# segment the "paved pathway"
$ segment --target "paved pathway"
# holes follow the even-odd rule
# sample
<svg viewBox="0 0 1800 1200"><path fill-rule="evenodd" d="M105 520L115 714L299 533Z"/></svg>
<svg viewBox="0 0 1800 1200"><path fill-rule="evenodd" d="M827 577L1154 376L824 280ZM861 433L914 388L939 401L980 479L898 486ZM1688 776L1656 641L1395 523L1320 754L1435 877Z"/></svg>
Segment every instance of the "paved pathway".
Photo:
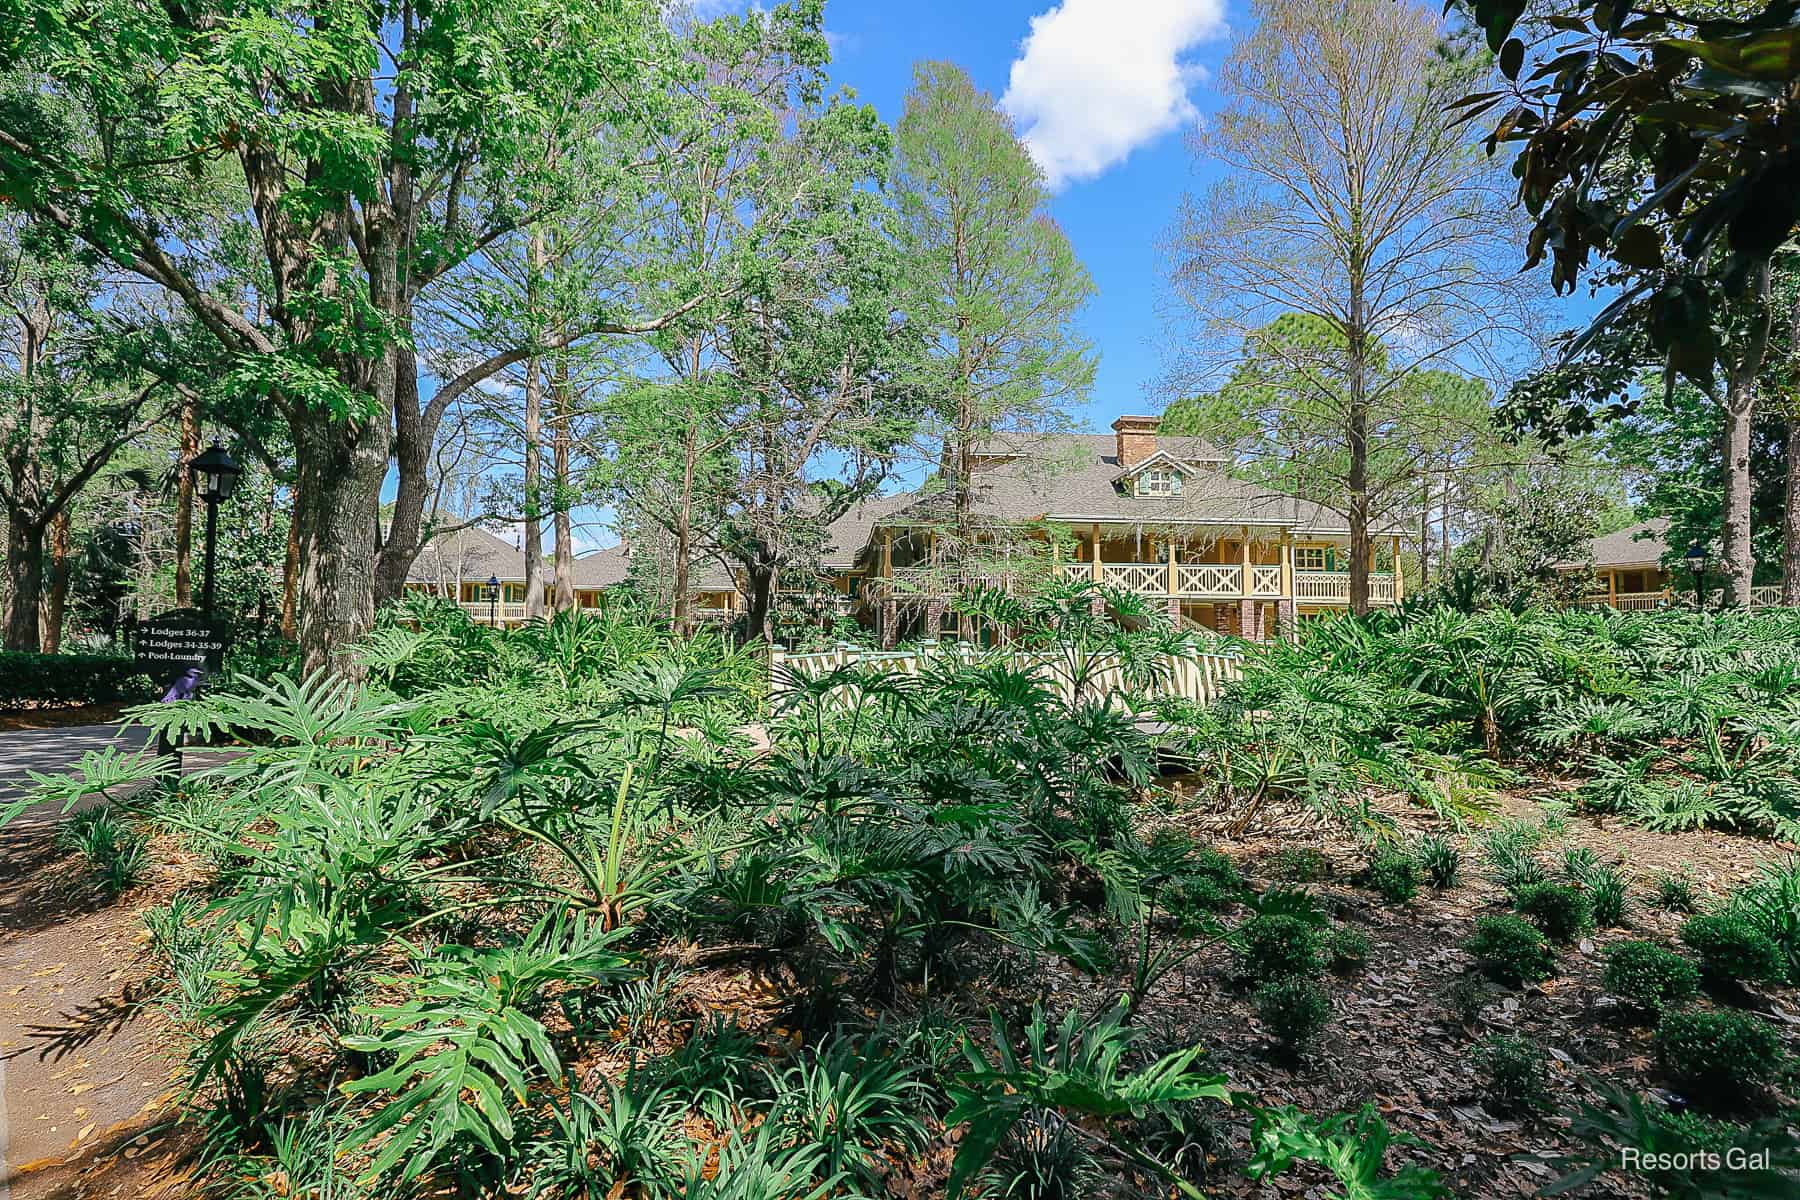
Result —
<svg viewBox="0 0 1800 1200"><path fill-rule="evenodd" d="M116 723L0 732L0 805L16 798L30 788L29 772L47 773L67 769L85 754L111 745L123 750L143 746L147 732L140 728L124 731Z"/></svg>
<svg viewBox="0 0 1800 1200"><path fill-rule="evenodd" d="M169 1085L131 969L143 935L135 903L106 901L88 889L70 889L53 841L61 807L53 804L30 808L0 831L0 1189L0 1200L46 1200L74 1191L104 1152L139 1134L142 1119ZM0 806L29 792L29 772L45 773L68 769L86 753L110 746L125 750L143 746L146 733L107 724L0 732Z"/></svg>

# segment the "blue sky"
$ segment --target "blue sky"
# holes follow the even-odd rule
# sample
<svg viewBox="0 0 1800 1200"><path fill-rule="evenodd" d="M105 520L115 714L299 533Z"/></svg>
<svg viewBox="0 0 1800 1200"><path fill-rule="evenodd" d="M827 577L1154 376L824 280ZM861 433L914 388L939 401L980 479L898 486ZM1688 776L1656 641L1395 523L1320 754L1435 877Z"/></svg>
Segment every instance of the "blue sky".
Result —
<svg viewBox="0 0 1800 1200"><path fill-rule="evenodd" d="M1099 370L1088 404L1077 420L1101 430L1122 412L1158 412L1168 398L1155 391L1160 370L1157 241L1172 220L1181 195L1199 179L1181 133L1214 104L1208 78L1226 49L1228 22L1243 11L1210 0L828 0L825 20L834 44L833 75L892 121L899 117L915 61L936 58L957 62L1008 109L1040 159L1057 177L1053 210L1099 290L1083 316L1082 327L1099 351Z"/></svg>

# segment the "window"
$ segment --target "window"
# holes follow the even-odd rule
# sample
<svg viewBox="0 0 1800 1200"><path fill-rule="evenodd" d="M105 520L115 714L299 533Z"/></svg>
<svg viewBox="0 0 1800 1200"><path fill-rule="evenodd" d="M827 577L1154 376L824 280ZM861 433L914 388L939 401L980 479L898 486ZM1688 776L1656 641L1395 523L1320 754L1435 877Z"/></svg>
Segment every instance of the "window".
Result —
<svg viewBox="0 0 1800 1200"><path fill-rule="evenodd" d="M1152 468L1138 477L1136 485L1136 494L1140 496L1164 496L1179 495L1182 490L1182 477L1179 472L1164 468Z"/></svg>
<svg viewBox="0 0 1800 1200"><path fill-rule="evenodd" d="M1299 547L1294 550L1295 560L1295 569L1302 571L1326 571L1332 568L1330 551L1323 547Z"/></svg>

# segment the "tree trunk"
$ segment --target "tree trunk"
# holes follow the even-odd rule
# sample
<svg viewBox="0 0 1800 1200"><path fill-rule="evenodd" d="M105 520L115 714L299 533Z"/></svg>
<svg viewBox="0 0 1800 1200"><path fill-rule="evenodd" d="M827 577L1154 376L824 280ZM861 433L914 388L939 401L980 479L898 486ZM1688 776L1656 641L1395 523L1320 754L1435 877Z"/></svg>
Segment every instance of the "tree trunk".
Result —
<svg viewBox="0 0 1800 1200"><path fill-rule="evenodd" d="M572 576L573 549L572 540L570 460L573 416L573 404L567 355L558 358L552 394L554 417L552 439L552 485L554 489L554 533L555 537L554 608L558 611L566 611L577 607Z"/></svg>
<svg viewBox="0 0 1800 1200"><path fill-rule="evenodd" d="M1750 467L1750 447L1758 378L1762 370L1772 318L1769 302L1771 286L1770 268L1766 263L1759 271L1752 300L1758 307L1743 355L1730 377L1723 407L1722 456L1725 471L1721 555L1721 568L1724 578L1725 606L1742 607L1750 604L1755 562L1752 541L1752 494Z"/></svg>
<svg viewBox="0 0 1800 1200"><path fill-rule="evenodd" d="M389 424L383 404L383 416L354 427L328 415L308 412L291 424L296 456L295 529L298 546L296 599L298 640L304 674L322 670L354 678L360 672L348 650L372 626L375 601L375 516L388 462Z"/></svg>
<svg viewBox="0 0 1800 1200"><path fill-rule="evenodd" d="M416 356L403 346L395 351L394 456L397 478L396 492L386 539L379 556L375 596L377 604L393 602L404 592L405 582L421 547L424 514L429 488L429 460L436 429L426 427L419 401Z"/></svg>
<svg viewBox="0 0 1800 1200"><path fill-rule="evenodd" d="M1358 616L1369 611L1370 584L1369 571L1371 545L1369 525L1370 511L1368 484L1368 440L1369 402L1367 392L1367 336L1364 327L1364 301L1361 278L1353 270L1350 281L1348 326L1345 330L1348 354L1348 405L1346 415L1347 481L1350 566L1349 571L1349 608Z"/></svg>
<svg viewBox="0 0 1800 1200"><path fill-rule="evenodd" d="M7 515L7 563L10 592L5 626L4 647L7 651L37 652L41 649L40 626L40 608L43 580L43 527L30 521L17 508L9 508Z"/></svg>
<svg viewBox="0 0 1800 1200"><path fill-rule="evenodd" d="M60 509L50 525L48 578L43 607L41 637L43 653L50 654L59 652L64 620L70 574L71 520L67 506Z"/></svg>
<svg viewBox="0 0 1800 1200"><path fill-rule="evenodd" d="M1722 437L1722 459L1725 469L1721 557L1721 569L1724 585L1723 606L1740 607L1749 603L1754 567L1754 556L1751 540L1751 485L1749 465L1754 396L1753 381L1733 382L1724 407L1724 421Z"/></svg>
<svg viewBox="0 0 1800 1200"><path fill-rule="evenodd" d="M694 422L690 418L685 437L682 491L676 513L673 532L675 537L672 619L677 636L686 636L692 617L691 608L690 564L692 552L692 497L697 465L697 432Z"/></svg>
<svg viewBox="0 0 1800 1200"><path fill-rule="evenodd" d="M1784 606L1800 608L1800 412L1788 420L1785 458L1787 472L1784 496L1784 569L1781 601Z"/></svg>
<svg viewBox="0 0 1800 1200"><path fill-rule="evenodd" d="M192 584L192 530L194 507L193 475L187 464L201 452L201 436L196 398L189 396L183 402L180 415L181 457L178 466L176 509L174 521L175 563L175 602L177 607L191 607L193 603Z"/></svg>
<svg viewBox="0 0 1800 1200"><path fill-rule="evenodd" d="M524 442L523 449L524 483L523 543L525 583L525 615L528 620L543 617L545 605L544 569L542 548L541 461L542 421L542 373L536 358L527 361L524 394Z"/></svg>
<svg viewBox="0 0 1800 1200"><path fill-rule="evenodd" d="M283 587L281 621L281 636L290 643L297 640L297 597L299 546L298 535L298 506L296 501L290 513L283 573Z"/></svg>
<svg viewBox="0 0 1800 1200"><path fill-rule="evenodd" d="M774 645L773 626L776 568L771 564L758 563L745 569L747 623L746 636L749 640L761 639L770 646Z"/></svg>

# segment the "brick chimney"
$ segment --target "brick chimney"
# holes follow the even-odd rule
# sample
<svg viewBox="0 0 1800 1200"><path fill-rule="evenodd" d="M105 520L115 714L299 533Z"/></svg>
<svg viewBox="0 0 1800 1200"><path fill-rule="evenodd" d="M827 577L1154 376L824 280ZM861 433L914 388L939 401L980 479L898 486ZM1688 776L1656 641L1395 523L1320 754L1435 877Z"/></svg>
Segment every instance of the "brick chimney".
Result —
<svg viewBox="0 0 1800 1200"><path fill-rule="evenodd" d="M1130 468L1155 454L1157 449L1156 435L1161 420L1154 416L1120 416L1112 425L1116 438L1116 455L1121 468Z"/></svg>

